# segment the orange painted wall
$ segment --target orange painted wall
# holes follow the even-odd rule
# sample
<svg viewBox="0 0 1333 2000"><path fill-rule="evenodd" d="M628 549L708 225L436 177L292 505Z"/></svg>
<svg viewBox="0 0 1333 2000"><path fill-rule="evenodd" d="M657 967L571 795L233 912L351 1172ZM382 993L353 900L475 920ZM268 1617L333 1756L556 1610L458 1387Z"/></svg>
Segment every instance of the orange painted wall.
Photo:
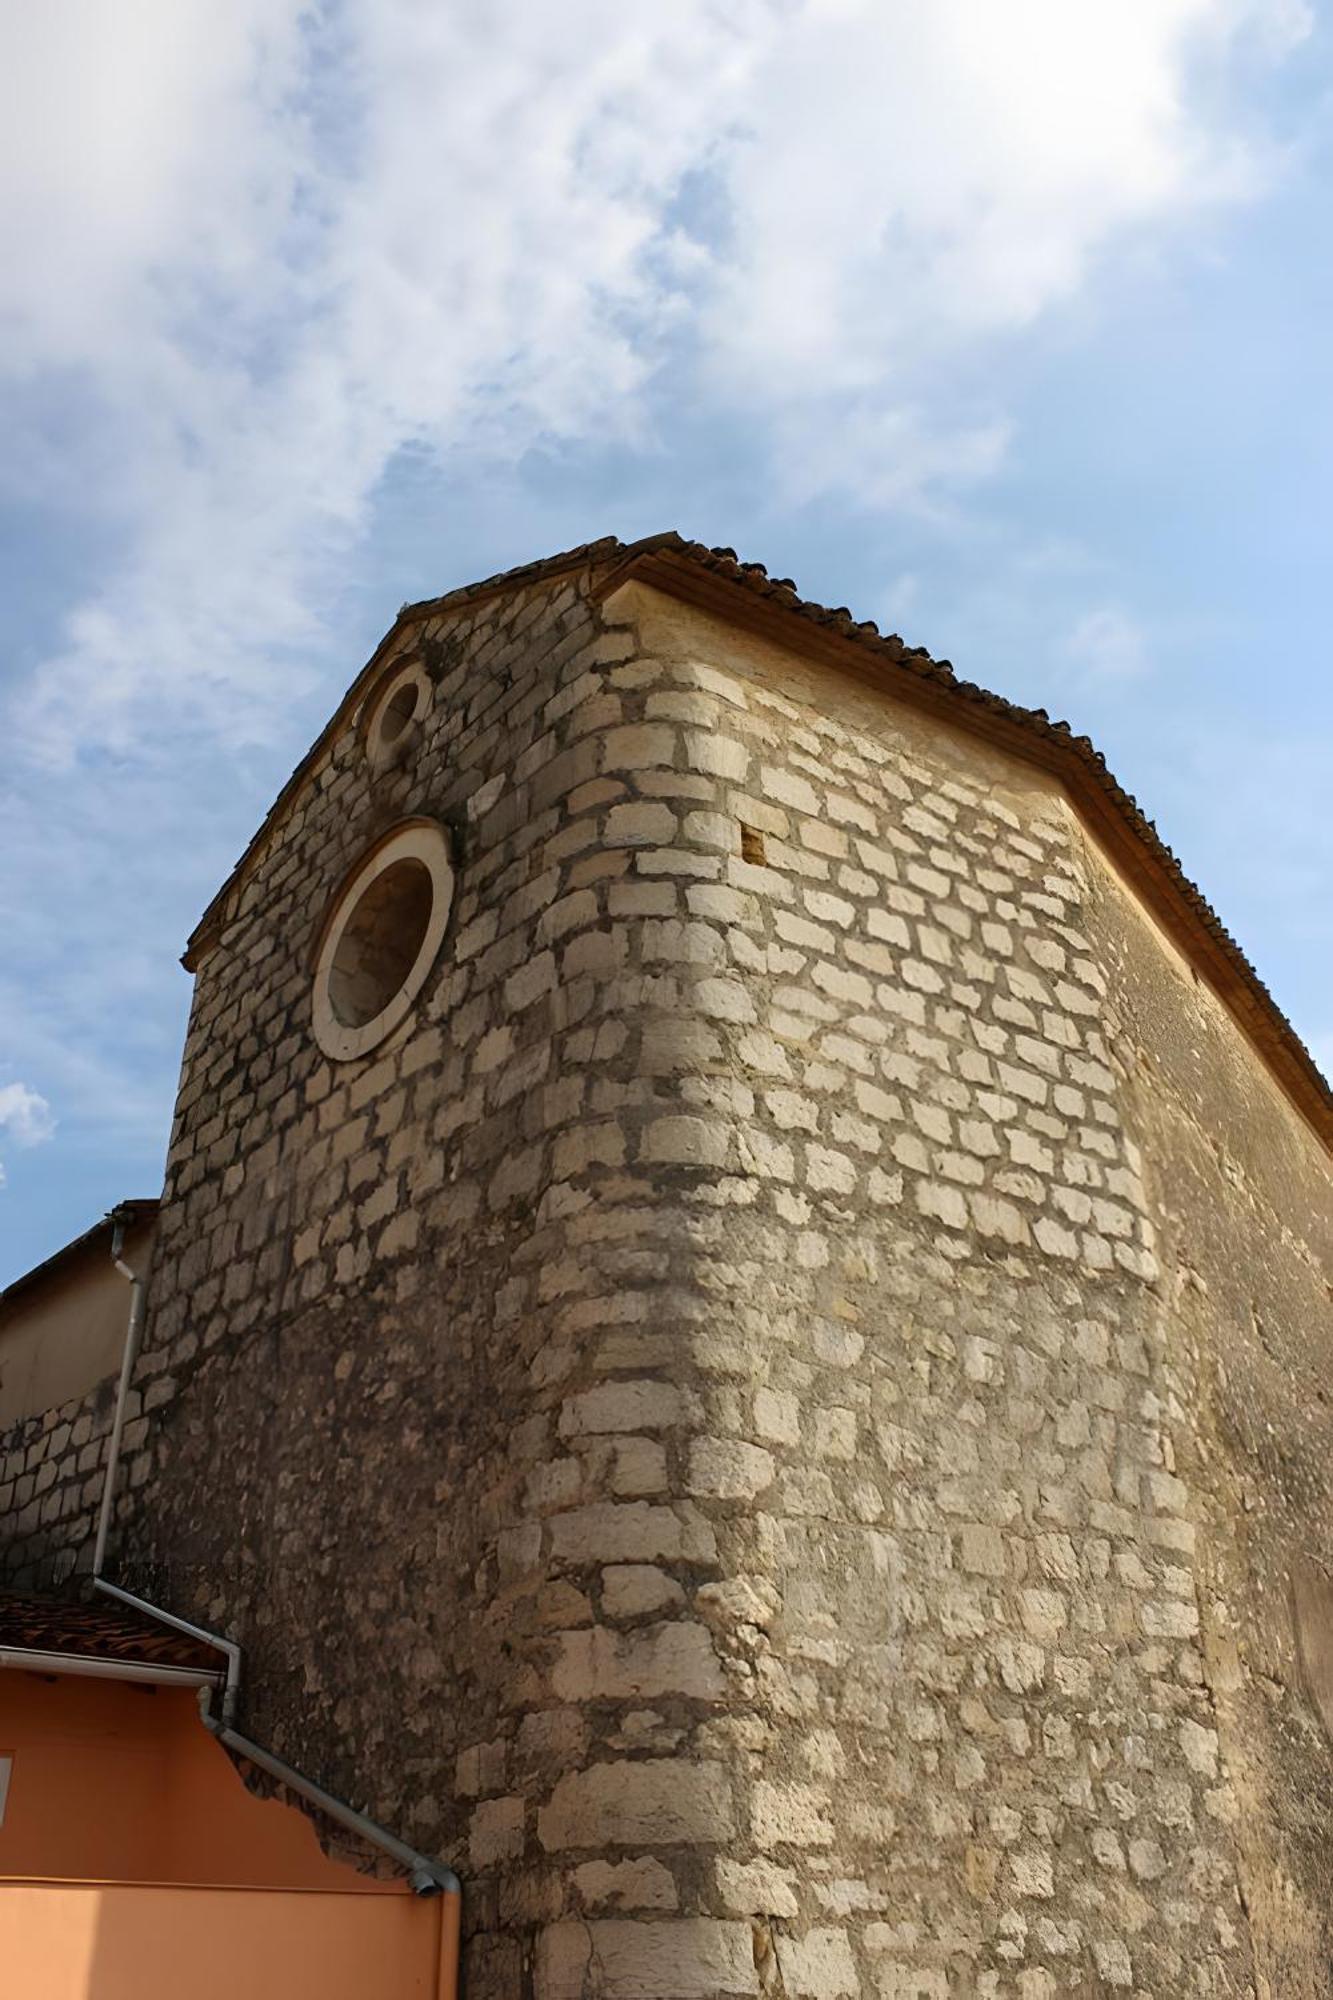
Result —
<svg viewBox="0 0 1333 2000"><path fill-rule="evenodd" d="M378 1882L324 1856L309 1820L297 1809L249 1794L229 1757L203 1727L192 1690L157 1688L71 1676L49 1678L15 1670L0 1671L0 1751L14 1758L4 1823L0 1828L0 1876L103 1882L226 1884L325 1890L372 1896L410 1895L404 1881Z"/></svg>
<svg viewBox="0 0 1333 2000"><path fill-rule="evenodd" d="M330 1893L10 1883L0 1891L0 1964L5 1994L28 2000L213 2000L294 2000L294 1996L318 1996L318 2000L455 2000L458 1899L378 1898Z"/></svg>
<svg viewBox="0 0 1333 2000"><path fill-rule="evenodd" d="M320 2000L456 2000L459 1897L416 1898L403 1881L379 1882L326 1858L304 1813L249 1794L229 1758L203 1727L192 1691L0 1669L0 1754L12 1755L13 1767L0 1842L0 1994L29 2000L261 2000L318 1994Z"/></svg>

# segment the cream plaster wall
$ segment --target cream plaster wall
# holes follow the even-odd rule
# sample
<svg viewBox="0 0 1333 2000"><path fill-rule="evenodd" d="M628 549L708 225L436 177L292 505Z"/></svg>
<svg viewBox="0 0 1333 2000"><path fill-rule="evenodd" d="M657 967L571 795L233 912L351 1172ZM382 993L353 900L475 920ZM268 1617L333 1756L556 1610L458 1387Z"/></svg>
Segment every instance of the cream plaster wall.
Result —
<svg viewBox="0 0 1333 2000"><path fill-rule="evenodd" d="M18 1292L11 1301L0 1298L0 1428L82 1396L119 1368L128 1317L129 1285L113 1268L105 1248L78 1254L68 1265ZM124 1260L136 1271L146 1271L151 1252L154 1224L141 1222L128 1233Z"/></svg>

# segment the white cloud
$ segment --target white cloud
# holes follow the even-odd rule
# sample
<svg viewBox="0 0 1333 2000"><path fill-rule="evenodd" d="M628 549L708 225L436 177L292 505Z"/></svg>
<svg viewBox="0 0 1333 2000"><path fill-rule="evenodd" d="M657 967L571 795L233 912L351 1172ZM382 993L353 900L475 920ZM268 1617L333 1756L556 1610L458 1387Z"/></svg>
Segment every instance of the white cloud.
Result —
<svg viewBox="0 0 1333 2000"><path fill-rule="evenodd" d="M736 219L736 251L713 314L716 342L743 375L759 353L786 392L802 392L813 376L858 391L962 338L1022 325L1077 286L1091 256L1114 229L1246 190L1259 168L1254 153L1200 127L1183 101L1184 69L1191 42L1235 33L1235 14L1206 0L1129 0L1071 7L1063 0L1014 0L1003 8L966 0L922 0L890 10L846 0L800 9L768 55L728 180Z"/></svg>
<svg viewBox="0 0 1333 2000"><path fill-rule="evenodd" d="M71 609L61 643L19 710L24 730L56 761L87 741L138 753L170 722L232 741L258 737L301 679L273 673L318 635L321 597L363 526L377 482L406 446L444 454L630 431L650 420L646 388L660 359L687 340L703 387L769 427L777 482L791 496L851 487L873 505L921 505L992 472L1009 436L1001 408L944 414L934 381L946 358L1025 324L1069 295L1114 235L1254 190L1266 169L1262 148L1212 128L1189 101L1189 72L1259 26L1278 52L1309 27L1293 0L1017 0L1000 9L983 0L686 0L669 11L610 0L442 8L427 0L357 0L313 11L294 1L68 0L60 7L10 10L0 37L17 113L0 132L0 184L16 191L0 218L0 374L25 397L24 451L7 476L37 489L70 480L68 439L46 449L32 409L78 394L83 454L129 545L113 576Z"/></svg>
<svg viewBox="0 0 1333 2000"><path fill-rule="evenodd" d="M1121 606L1105 604L1086 611L1075 623L1058 648L1059 658L1084 685L1104 687L1141 678L1149 669L1148 643L1143 629Z"/></svg>
<svg viewBox="0 0 1333 2000"><path fill-rule="evenodd" d="M49 1140L55 1132L55 1121L46 1099L21 1081L0 1084L0 1135L5 1135L22 1148L32 1147ZM7 1177L4 1163L0 1160L0 1189L6 1185Z"/></svg>
<svg viewBox="0 0 1333 2000"><path fill-rule="evenodd" d="M298 7L261 0L234 0L223 10L199 0L123 0L112 10L96 0L63 0L58 7L8 10L2 31L8 94L0 142L0 309L6 367L34 373L83 365L124 374L132 362L146 381L173 352L186 299L181 282L206 269L231 314L240 309L246 288L263 281L262 258L282 226L300 156L300 130L284 99L296 79Z"/></svg>

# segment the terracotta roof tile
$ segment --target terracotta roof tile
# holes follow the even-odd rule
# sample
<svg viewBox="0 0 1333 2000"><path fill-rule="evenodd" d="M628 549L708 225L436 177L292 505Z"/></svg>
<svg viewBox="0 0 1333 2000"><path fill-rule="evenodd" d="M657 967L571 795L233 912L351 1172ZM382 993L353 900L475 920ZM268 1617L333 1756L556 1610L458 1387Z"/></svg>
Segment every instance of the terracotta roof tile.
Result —
<svg viewBox="0 0 1333 2000"><path fill-rule="evenodd" d="M154 1666L175 1666L222 1675L222 1661L217 1650L148 1619L128 1607L99 1603L78 1603L32 1596L0 1594L0 1648Z"/></svg>

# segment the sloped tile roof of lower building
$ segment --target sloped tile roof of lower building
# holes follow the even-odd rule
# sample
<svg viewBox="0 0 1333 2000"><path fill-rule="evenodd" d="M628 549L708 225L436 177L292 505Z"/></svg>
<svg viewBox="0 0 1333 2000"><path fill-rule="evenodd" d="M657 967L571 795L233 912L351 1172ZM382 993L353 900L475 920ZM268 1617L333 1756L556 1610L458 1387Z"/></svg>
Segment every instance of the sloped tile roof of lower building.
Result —
<svg viewBox="0 0 1333 2000"><path fill-rule="evenodd" d="M405 607L295 771L189 940L183 962L192 970L220 927L232 889L283 817L329 737L342 726L406 631L422 621L568 573L586 571L598 597L629 580L642 581L804 654L813 654L879 685L886 692L976 733L1058 777L1093 829L1108 842L1139 892L1222 999L1325 1144L1333 1150L1333 1092L1254 968L1133 797L1118 783L1091 740L1040 710L1024 708L956 675L953 666L851 614L802 597L791 580L771 577L763 565L741 561L732 549L709 547L670 531L627 544L608 536Z"/></svg>
<svg viewBox="0 0 1333 2000"><path fill-rule="evenodd" d="M81 1603L36 1596L0 1593L0 1650L62 1656L75 1660L96 1660L128 1665L178 1667L221 1675L220 1657L214 1649L157 1623L127 1607L102 1603Z"/></svg>

